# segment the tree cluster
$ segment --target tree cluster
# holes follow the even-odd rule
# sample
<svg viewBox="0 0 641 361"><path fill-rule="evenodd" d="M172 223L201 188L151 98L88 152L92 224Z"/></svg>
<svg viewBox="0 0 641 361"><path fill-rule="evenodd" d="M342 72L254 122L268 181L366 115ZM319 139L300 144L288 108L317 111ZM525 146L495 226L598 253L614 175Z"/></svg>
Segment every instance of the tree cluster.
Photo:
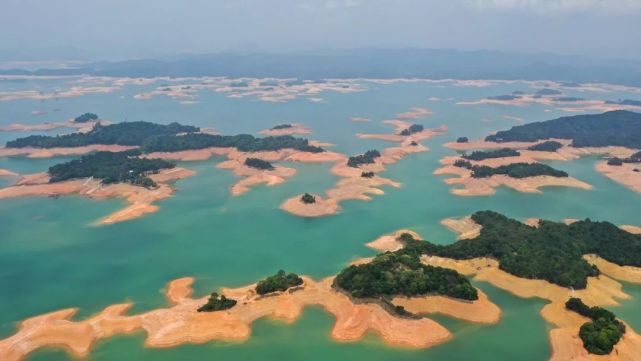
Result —
<svg viewBox="0 0 641 361"><path fill-rule="evenodd" d="M276 130L292 128L292 124L279 124L271 128L271 130Z"/></svg>
<svg viewBox="0 0 641 361"><path fill-rule="evenodd" d="M225 310L231 308L237 304L237 300L229 299L224 295L220 295L214 291L210 296L206 304L202 306L197 309L198 312L212 312L216 311Z"/></svg>
<svg viewBox="0 0 641 361"><path fill-rule="evenodd" d="M513 178L524 178L538 176L569 177L566 172L553 168L545 164L539 163L514 163L495 167L473 165L471 169L473 178L486 178L495 175L506 175Z"/></svg>
<svg viewBox="0 0 641 361"><path fill-rule="evenodd" d="M151 138L142 146L143 152L173 152L177 151L201 149L213 147L225 148L234 147L243 152L270 151L276 151L284 149L292 149L300 151L315 153L324 152L323 148L310 145L308 139L292 137L288 135L284 136L273 136L258 138L248 134L232 135L218 135L194 133L178 136L164 136Z"/></svg>
<svg viewBox="0 0 641 361"><path fill-rule="evenodd" d="M560 142L554 141L543 141L545 142L538 143L527 148L528 150L537 151L555 152L563 146Z"/></svg>
<svg viewBox="0 0 641 361"><path fill-rule="evenodd" d="M262 170L272 170L274 169L273 165L269 162L258 158L252 158L250 157L245 159L244 163L246 166Z"/></svg>
<svg viewBox="0 0 641 361"><path fill-rule="evenodd" d="M637 152L626 158L613 157L609 159L608 158L607 164L610 165L616 166L620 166L624 163L640 163L641 161L641 151Z"/></svg>
<svg viewBox="0 0 641 361"><path fill-rule="evenodd" d="M314 196L308 193L306 193L301 196L301 201L305 204L312 204L316 202L316 200Z"/></svg>
<svg viewBox="0 0 641 361"><path fill-rule="evenodd" d="M495 158L512 157L519 156L521 152L508 148L501 149L490 151L475 151L468 155L463 155L462 158L469 160L478 161Z"/></svg>
<svg viewBox="0 0 641 361"><path fill-rule="evenodd" d="M590 307L584 304L582 300L578 298L570 298L566 303L566 308L592 320L582 325L579 332L579 335L583 342L584 349L593 354L602 355L610 354L614 346L619 342L626 330L625 325L617 319L614 313L600 307Z"/></svg>
<svg viewBox="0 0 641 361"><path fill-rule="evenodd" d="M284 291L292 287L299 286L303 284L303 279L296 274L292 273L286 274L284 270L279 270L275 275L267 277L266 279L259 281L256 287L256 292L261 295L263 295L274 292L279 291Z"/></svg>
<svg viewBox="0 0 641 361"><path fill-rule="evenodd" d="M596 254L605 259L618 265L641 266L641 236L629 233L608 222L594 222L588 219L567 225L562 223L541 220L538 227L533 227L491 211L481 211L472 215L472 219L482 227L480 235L472 240L464 240L448 245L436 245L429 242L405 242L405 248L401 251L433 255L456 259L470 259L480 257L489 257L498 260L500 269L516 276L531 279L542 279L561 286L582 289L587 286L587 277L599 275L599 270L581 257L586 254Z"/></svg>
<svg viewBox="0 0 641 361"><path fill-rule="evenodd" d="M85 113L81 115L74 118L74 122L79 123L84 123L97 120L98 119L98 115L93 113Z"/></svg>
<svg viewBox="0 0 641 361"><path fill-rule="evenodd" d="M382 298L402 295L407 297L431 294L437 294L467 300L474 300L478 299L477 291L465 277L450 269L425 265L421 263L418 253L396 252L385 252L377 256L369 263L350 266L339 273L334 280L334 286L348 292L354 298Z"/></svg>
<svg viewBox="0 0 641 361"><path fill-rule="evenodd" d="M458 137L456 141L458 143L468 143L469 141L468 137Z"/></svg>
<svg viewBox="0 0 641 361"><path fill-rule="evenodd" d="M423 125L417 124L412 124L407 128L402 130L399 134L403 136L408 136L417 133L422 132L424 129Z"/></svg>
<svg viewBox="0 0 641 361"><path fill-rule="evenodd" d="M361 177L366 178L373 178L375 175L375 173L371 171L366 171L368 172L363 172L361 173Z"/></svg>
<svg viewBox="0 0 641 361"><path fill-rule="evenodd" d="M148 159L135 157L136 152L96 152L71 161L55 165L49 168L48 172L50 176L50 183L61 182L69 179L93 177L101 180L103 184L119 183L123 182L145 187L150 188L155 187L156 183L150 178L146 176L151 173L156 173L161 169L173 168L176 164L160 159Z"/></svg>
<svg viewBox="0 0 641 361"><path fill-rule="evenodd" d="M620 146L637 149L641 147L641 114L624 110L617 110L598 114L569 116L541 122L537 122L513 127L509 130L500 131L493 135L486 137L486 141L502 142L519 141L532 142L551 138L566 139L571 139L573 147L591 147Z"/></svg>
<svg viewBox="0 0 641 361"><path fill-rule="evenodd" d="M349 157L347 164L349 167L353 167L357 168L362 164L371 164L375 162L375 159L381 156L379 150L368 150L363 154Z"/></svg>

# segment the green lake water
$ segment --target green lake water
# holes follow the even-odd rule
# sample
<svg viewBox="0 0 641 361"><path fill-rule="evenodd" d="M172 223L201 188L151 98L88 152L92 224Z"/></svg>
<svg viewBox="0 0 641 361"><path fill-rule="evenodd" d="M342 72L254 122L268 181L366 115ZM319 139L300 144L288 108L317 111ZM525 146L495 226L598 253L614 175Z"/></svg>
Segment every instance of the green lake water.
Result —
<svg viewBox="0 0 641 361"><path fill-rule="evenodd" d="M0 103L0 123L58 121L89 111L113 120L175 121L211 127L228 134L258 131L286 121L308 123L314 130L311 138L336 144L333 149L350 154L393 145L381 141L356 139L356 132L390 132L392 128L380 122L412 107L430 107L436 114L417 121L428 127L448 124L449 132L424 142L432 151L410 156L389 167L384 176L403 183L400 189L386 188L384 196L374 196L372 202L352 201L343 203L340 215L315 219L297 218L278 209L283 200L303 192L321 193L338 181L329 171L331 164L293 164L299 173L279 187L260 186L239 197L230 196L228 189L236 179L231 172L214 167L222 158L180 164L199 173L176 183L177 195L158 203L160 211L135 220L108 226L93 226L93 222L126 205L122 199L98 201L77 197L11 199L0 201L0 336L5 337L15 332L16 323L24 318L66 307L81 307L77 318L86 317L115 302L132 301L135 305L132 314L167 305L162 292L168 280L193 275L198 296L222 286L241 286L283 269L319 278L334 274L353 259L376 254L363 244L402 227L415 230L431 242L452 243L456 237L438 224L443 218L465 216L478 210L491 209L515 218L539 217L549 219L586 218L641 225L641 197L594 171L595 157L569 162L549 163L594 186L592 191L564 188L546 188L543 194L524 194L502 188L492 197L454 197L441 178L432 174L442 156L454 153L440 145L463 135L474 139L515 124L503 115L518 116L528 121L543 120L566 114L542 107L460 106L455 102L531 89L521 83L480 88L419 84L378 85L366 82L367 92L348 94L322 93L322 104L299 99L284 103L266 103L253 98L233 99L211 92L201 92L198 104L186 105L162 96L145 102L133 99L133 95L150 87L127 87L118 92L41 102L23 100ZM539 315L544 300L518 298L482 282L476 282L503 311L503 319L495 326L476 325L440 316L433 317L454 332L454 340L427 350L408 350L386 347L373 334L356 343L335 343L329 336L334 319L319 308L309 307L293 325L263 318L254 324L252 338L244 343L215 342L159 350L143 348L144 333L102 340L87 359L92 360L210 360L226 358L244 360L472 360L546 360L550 354L546 325ZM48 166L70 158L40 159L0 158L0 167L23 173L44 171ZM634 328L641 329L640 303L641 285L624 285L632 298L615 311ZM46 349L34 353L28 360L71 360L65 351ZM18 86L48 88L61 84L31 81ZM52 110L49 114L35 118L29 114L36 109ZM371 123L352 123L349 117L371 117ZM622 98L632 96L617 94L589 94L593 97ZM24 134L0 133L2 142ZM0 185L10 184L11 179L0 179ZM7 90L18 85L0 83ZM444 101L428 101L430 97L440 97Z"/></svg>

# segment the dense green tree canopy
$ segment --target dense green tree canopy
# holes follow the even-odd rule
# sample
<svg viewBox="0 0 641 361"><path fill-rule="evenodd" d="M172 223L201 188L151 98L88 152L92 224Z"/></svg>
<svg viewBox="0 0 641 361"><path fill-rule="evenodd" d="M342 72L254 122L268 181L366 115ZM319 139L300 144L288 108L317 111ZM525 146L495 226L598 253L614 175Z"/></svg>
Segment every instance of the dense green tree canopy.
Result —
<svg viewBox="0 0 641 361"><path fill-rule="evenodd" d="M579 335L583 342L584 348L589 352L594 354L603 355L610 354L614 346L619 342L626 330L625 325L619 321L613 313L600 307L590 307L584 304L582 300L578 298L570 298L566 303L566 308L593 320L584 324L580 327Z"/></svg>
<svg viewBox="0 0 641 361"><path fill-rule="evenodd" d="M303 280L297 274L293 273L286 274L284 270L279 270L276 274L258 282L256 289L258 294L262 295L278 291L284 291L292 287L298 286L303 284Z"/></svg>
<svg viewBox="0 0 641 361"><path fill-rule="evenodd" d="M463 155L462 158L475 161L480 161L486 159L496 158L511 157L519 156L521 152L508 148L501 149L490 151L475 151L468 155Z"/></svg>

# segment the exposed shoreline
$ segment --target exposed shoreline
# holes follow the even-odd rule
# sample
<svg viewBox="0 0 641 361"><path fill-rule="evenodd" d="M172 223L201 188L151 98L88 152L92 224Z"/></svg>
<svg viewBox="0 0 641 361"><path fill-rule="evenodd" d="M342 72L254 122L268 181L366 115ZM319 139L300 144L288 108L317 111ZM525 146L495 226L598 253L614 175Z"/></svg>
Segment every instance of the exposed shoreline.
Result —
<svg viewBox="0 0 641 361"><path fill-rule="evenodd" d="M303 124L295 123L290 126L291 127L276 129L272 128L259 131L259 134L269 136L275 136L294 135L298 134L299 135L304 135L311 134L311 129Z"/></svg>
<svg viewBox="0 0 641 361"><path fill-rule="evenodd" d="M76 122L72 119L59 122L51 122L32 124L13 123L8 126L0 127L0 132L29 131L49 131L57 129L66 128L74 129L81 133L85 133L91 131L96 124L107 125L111 124L111 122L106 120L99 120L86 122L82 123Z"/></svg>
<svg viewBox="0 0 641 361"><path fill-rule="evenodd" d="M70 180L61 182L49 183L49 177L47 173L39 173L23 176L14 185L0 189L0 199L6 198L44 196L54 197L75 194L94 199L121 198L126 199L128 206L105 217L96 223L103 225L130 220L157 211L159 207L153 203L171 196L175 190L168 184L174 181L188 177L193 176L196 172L184 168L162 169L159 173L148 176L159 185L154 189L150 189L125 183L120 183L104 185L98 180L90 178Z"/></svg>

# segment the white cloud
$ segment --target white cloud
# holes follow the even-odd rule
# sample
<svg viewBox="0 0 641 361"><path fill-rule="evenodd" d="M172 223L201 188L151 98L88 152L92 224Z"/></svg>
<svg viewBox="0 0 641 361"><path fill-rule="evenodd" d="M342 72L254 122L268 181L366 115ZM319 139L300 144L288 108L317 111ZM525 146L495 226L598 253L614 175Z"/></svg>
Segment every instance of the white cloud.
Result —
<svg viewBox="0 0 641 361"><path fill-rule="evenodd" d="M641 11L641 0L463 0L473 6L483 9L524 9L544 12L555 11L593 11L618 12Z"/></svg>

